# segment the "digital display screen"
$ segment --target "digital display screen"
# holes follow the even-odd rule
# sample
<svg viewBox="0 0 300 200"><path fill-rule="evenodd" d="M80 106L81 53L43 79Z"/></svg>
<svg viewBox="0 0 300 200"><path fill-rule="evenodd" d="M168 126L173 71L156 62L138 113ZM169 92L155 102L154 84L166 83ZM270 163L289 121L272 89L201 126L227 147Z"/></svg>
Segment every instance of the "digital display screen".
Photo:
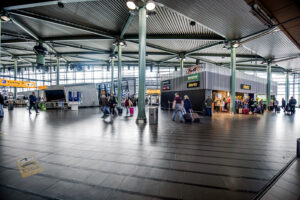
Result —
<svg viewBox="0 0 300 200"><path fill-rule="evenodd" d="M61 100L65 100L65 95L64 90L46 90L45 92L47 100L48 101L54 101Z"/></svg>

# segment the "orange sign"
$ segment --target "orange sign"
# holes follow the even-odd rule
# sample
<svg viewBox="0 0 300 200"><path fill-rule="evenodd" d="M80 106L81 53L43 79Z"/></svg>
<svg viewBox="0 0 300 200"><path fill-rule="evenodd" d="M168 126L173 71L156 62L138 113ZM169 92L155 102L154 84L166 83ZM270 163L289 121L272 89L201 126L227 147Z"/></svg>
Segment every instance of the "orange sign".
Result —
<svg viewBox="0 0 300 200"><path fill-rule="evenodd" d="M47 86L45 85L43 86L38 86L38 88L39 90L43 90L47 89Z"/></svg>
<svg viewBox="0 0 300 200"><path fill-rule="evenodd" d="M4 79L0 79L0 86L8 86L13 87L28 88L35 88L35 82L30 82L20 81L10 80Z"/></svg>
<svg viewBox="0 0 300 200"><path fill-rule="evenodd" d="M146 93L149 95L155 95L153 94L160 95L161 93L162 92L158 89L148 89Z"/></svg>

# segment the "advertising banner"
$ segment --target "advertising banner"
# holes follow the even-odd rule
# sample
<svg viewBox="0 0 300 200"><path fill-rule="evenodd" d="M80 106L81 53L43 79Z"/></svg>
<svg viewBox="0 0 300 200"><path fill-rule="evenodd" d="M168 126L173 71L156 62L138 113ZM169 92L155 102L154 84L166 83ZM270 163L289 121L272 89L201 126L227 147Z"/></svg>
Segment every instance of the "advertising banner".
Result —
<svg viewBox="0 0 300 200"><path fill-rule="evenodd" d="M198 81L200 78L200 74L198 73L190 75L187 76L187 81Z"/></svg>
<svg viewBox="0 0 300 200"><path fill-rule="evenodd" d="M186 69L186 74L188 75L198 73L200 72L200 65L195 66L191 67L190 67Z"/></svg>
<svg viewBox="0 0 300 200"><path fill-rule="evenodd" d="M196 82L191 82L187 83L187 88L192 88L199 87L200 86L200 82L198 81L194 81Z"/></svg>
<svg viewBox="0 0 300 200"><path fill-rule="evenodd" d="M35 82L31 82L19 81L12 80L0 79L0 86L8 86L13 87L28 88L35 88Z"/></svg>

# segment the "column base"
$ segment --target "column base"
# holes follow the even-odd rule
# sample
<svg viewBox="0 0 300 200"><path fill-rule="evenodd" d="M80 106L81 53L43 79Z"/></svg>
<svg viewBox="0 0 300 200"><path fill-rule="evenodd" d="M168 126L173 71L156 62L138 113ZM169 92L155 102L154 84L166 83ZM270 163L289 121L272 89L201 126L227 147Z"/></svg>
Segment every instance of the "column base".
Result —
<svg viewBox="0 0 300 200"><path fill-rule="evenodd" d="M137 118L136 121L137 124L146 124L147 123L147 119L145 118Z"/></svg>

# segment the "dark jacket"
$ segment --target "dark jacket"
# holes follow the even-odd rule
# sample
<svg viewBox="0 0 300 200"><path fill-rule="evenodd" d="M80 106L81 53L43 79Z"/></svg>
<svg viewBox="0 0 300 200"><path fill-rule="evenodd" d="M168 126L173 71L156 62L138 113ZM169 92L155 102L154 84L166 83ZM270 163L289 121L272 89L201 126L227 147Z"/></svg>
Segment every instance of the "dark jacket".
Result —
<svg viewBox="0 0 300 200"><path fill-rule="evenodd" d="M192 105L190 100L189 99L185 99L184 102L184 108L188 114L189 112L190 114L190 109L192 109Z"/></svg>
<svg viewBox="0 0 300 200"><path fill-rule="evenodd" d="M108 106L109 103L106 97L102 98L101 99L100 103L101 105L102 106Z"/></svg>
<svg viewBox="0 0 300 200"><path fill-rule="evenodd" d="M4 105L4 99L2 95L0 93L0 104Z"/></svg>
<svg viewBox="0 0 300 200"><path fill-rule="evenodd" d="M117 105L116 98L114 97L115 96L111 97L110 96L109 103L111 107L115 105L116 103Z"/></svg>
<svg viewBox="0 0 300 200"><path fill-rule="evenodd" d="M30 95L29 97L30 105L32 105L36 104L37 99L36 96Z"/></svg>
<svg viewBox="0 0 300 200"><path fill-rule="evenodd" d="M296 99L290 99L289 102L290 106L295 106L297 103Z"/></svg>
<svg viewBox="0 0 300 200"><path fill-rule="evenodd" d="M286 107L286 101L284 100L282 100L282 107Z"/></svg>

